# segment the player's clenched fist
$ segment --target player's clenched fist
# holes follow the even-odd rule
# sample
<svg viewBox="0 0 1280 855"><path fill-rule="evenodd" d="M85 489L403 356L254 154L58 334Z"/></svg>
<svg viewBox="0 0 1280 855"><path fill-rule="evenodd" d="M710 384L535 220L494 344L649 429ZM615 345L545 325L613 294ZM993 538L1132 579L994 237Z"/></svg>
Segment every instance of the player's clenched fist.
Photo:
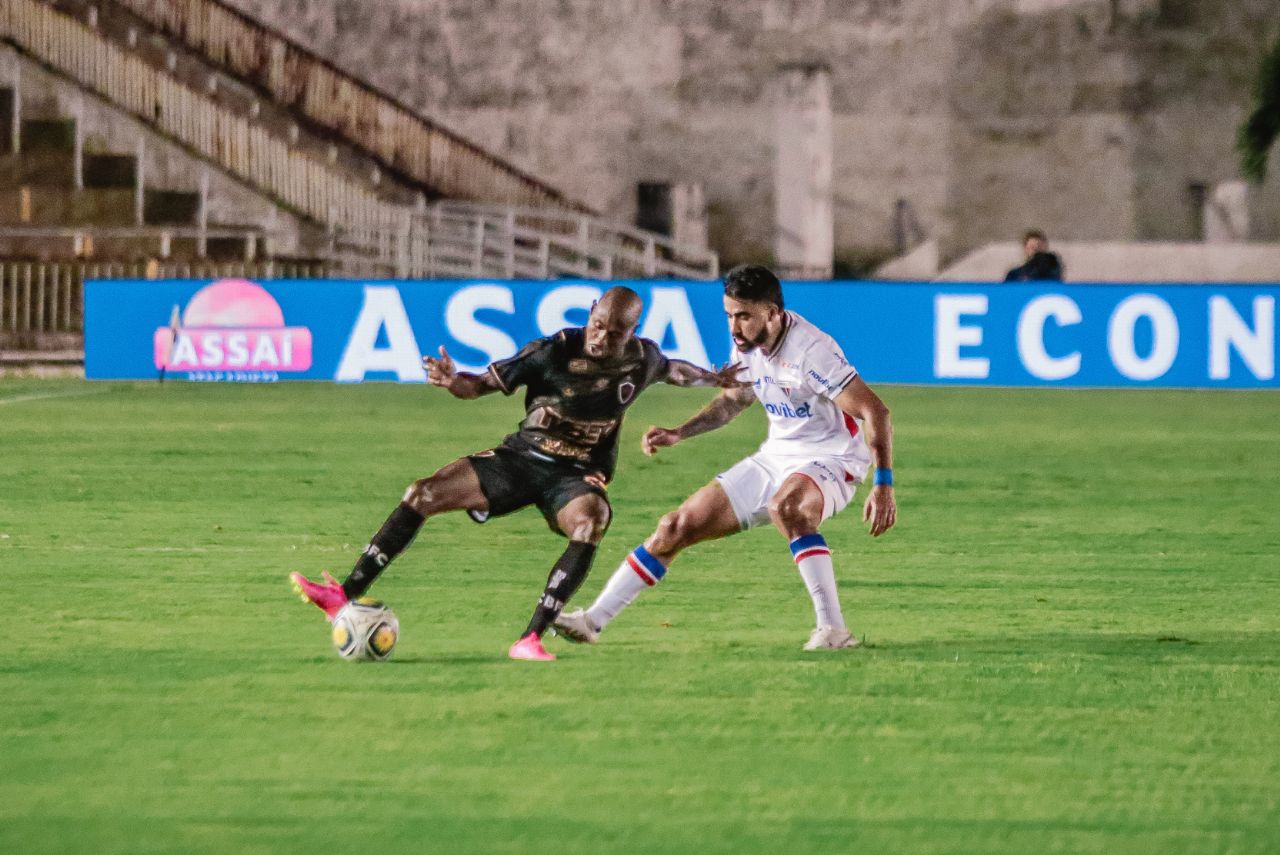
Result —
<svg viewBox="0 0 1280 855"><path fill-rule="evenodd" d="M456 375L456 368L452 359L448 354L444 346L439 346L440 358L424 356L422 360L423 367L427 372L427 379L430 384L448 388Z"/></svg>
<svg viewBox="0 0 1280 855"><path fill-rule="evenodd" d="M679 432L675 430L651 426L642 439L642 450L645 455L652 456L658 448L672 446L679 442L681 438Z"/></svg>

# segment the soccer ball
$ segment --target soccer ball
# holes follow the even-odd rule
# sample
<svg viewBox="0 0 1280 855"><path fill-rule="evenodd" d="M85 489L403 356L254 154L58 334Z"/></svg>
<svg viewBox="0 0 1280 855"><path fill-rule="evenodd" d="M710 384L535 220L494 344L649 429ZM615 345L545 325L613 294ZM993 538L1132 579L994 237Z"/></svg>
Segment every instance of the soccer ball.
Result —
<svg viewBox="0 0 1280 855"><path fill-rule="evenodd" d="M332 624L332 638L334 646L340 656L347 659L381 661L390 657L398 638L399 630L398 620L392 611L382 603L368 598L361 598L346 605L339 611Z"/></svg>

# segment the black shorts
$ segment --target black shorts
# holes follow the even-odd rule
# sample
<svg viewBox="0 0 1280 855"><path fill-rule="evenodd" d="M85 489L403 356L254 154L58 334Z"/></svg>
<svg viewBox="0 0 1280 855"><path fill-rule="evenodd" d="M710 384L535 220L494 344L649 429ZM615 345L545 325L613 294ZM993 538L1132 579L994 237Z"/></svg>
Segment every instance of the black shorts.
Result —
<svg viewBox="0 0 1280 855"><path fill-rule="evenodd" d="M479 524L490 518L503 516L533 504L539 509L553 531L563 534L556 519L557 513L574 499L587 494L598 495L608 503L607 493L603 488L585 480L592 471L512 448L504 445L468 456L468 460L477 474L481 488L489 504L488 512L468 511L469 515Z"/></svg>

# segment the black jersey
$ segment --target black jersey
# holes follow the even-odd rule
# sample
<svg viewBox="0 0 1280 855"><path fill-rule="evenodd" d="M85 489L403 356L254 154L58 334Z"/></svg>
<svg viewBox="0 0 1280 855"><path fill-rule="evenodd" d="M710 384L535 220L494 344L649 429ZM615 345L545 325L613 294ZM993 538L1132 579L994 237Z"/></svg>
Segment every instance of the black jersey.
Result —
<svg viewBox="0 0 1280 855"><path fill-rule="evenodd" d="M655 342L635 336L628 344L621 359L605 361L588 357L583 353L584 329L570 328L548 337L530 342L513 357L490 364L489 372L504 393L510 395L521 385L526 386L526 416L516 433L507 437L504 444L520 450L528 450L600 471L611 479L616 461L619 429L626 410L644 388L666 376L669 362Z"/></svg>

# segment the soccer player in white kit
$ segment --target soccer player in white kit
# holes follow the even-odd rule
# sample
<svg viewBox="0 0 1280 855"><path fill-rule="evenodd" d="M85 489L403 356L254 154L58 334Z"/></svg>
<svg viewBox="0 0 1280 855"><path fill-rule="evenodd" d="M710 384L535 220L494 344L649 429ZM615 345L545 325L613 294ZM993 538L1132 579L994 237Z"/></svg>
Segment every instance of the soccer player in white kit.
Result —
<svg viewBox="0 0 1280 855"><path fill-rule="evenodd" d="M724 305L734 346L731 362L742 364L752 387L724 390L708 406L677 428L650 427L641 444L646 454L723 426L759 399L768 414L769 435L758 451L719 475L662 518L653 534L627 556L590 608L561 614L554 624L560 634L575 642L596 643L600 633L643 589L657 585L680 552L698 542L725 537L769 522L785 537L814 605L816 626L804 650L835 650L859 645L845 625L839 601L830 551L818 527L848 504L871 464L875 465L874 484L862 511L871 535L878 537L896 523L892 473L891 426L889 409L864 382L833 339L804 318L784 308L780 283L772 272L761 266L741 266L727 273L724 286Z"/></svg>

